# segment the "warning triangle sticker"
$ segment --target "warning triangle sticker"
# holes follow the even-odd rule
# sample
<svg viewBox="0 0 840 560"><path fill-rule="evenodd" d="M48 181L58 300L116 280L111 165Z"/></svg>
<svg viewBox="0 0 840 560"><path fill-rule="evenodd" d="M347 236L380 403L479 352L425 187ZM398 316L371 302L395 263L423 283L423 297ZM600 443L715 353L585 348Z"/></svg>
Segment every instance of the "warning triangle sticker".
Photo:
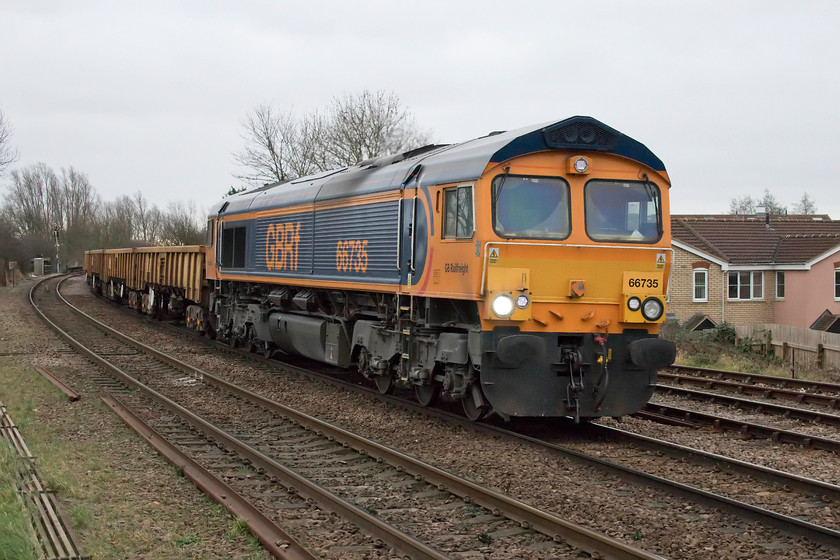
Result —
<svg viewBox="0 0 840 560"><path fill-rule="evenodd" d="M664 269L666 262L666 255L663 253L658 253L656 259L656 268L659 269Z"/></svg>

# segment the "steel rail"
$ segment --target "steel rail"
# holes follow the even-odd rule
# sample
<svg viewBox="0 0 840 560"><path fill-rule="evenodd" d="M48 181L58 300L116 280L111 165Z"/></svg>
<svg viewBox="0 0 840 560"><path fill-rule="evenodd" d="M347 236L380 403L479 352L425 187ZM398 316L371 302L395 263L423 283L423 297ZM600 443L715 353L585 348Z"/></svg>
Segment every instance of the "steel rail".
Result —
<svg viewBox="0 0 840 560"><path fill-rule="evenodd" d="M758 383L781 388L795 388L812 392L818 390L828 392L840 393L840 384L774 376L760 374L682 365L674 365L664 368L665 371L670 370L689 372L694 372L698 375L706 377L712 377L723 380L735 380L747 383Z"/></svg>
<svg viewBox="0 0 840 560"><path fill-rule="evenodd" d="M68 400L75 402L79 400L81 396L79 394L50 372L44 368L39 366L35 366L35 369L44 377L54 385L63 393L67 396Z"/></svg>
<svg viewBox="0 0 840 560"><path fill-rule="evenodd" d="M362 391L379 401L399 404L415 411L456 423L467 429L496 435L518 442L525 442L541 448L546 448L576 462L603 470L640 485L652 486L666 492L710 507L723 509L739 517L761 522L791 535L802 536L827 545L836 548L840 532L719 495L589 455L508 429L483 423L476 424L454 414L438 409L425 408L412 401L379 393L308 369L297 364L267 359L260 355L248 353L220 344L219 348L260 361L282 366L300 373L316 377L339 387L346 387ZM755 465L756 471L764 471L769 478L777 473L777 480L783 484L788 484L821 499L828 495L833 500L836 488L832 485ZM670 415L677 423L695 425L699 423ZM686 452L695 452L698 456L706 454L713 460L713 454L685 448ZM742 469L749 470L751 463L739 462ZM721 458L725 461L737 461L729 458ZM183 333L181 328L169 327ZM676 444L665 443L677 448Z"/></svg>
<svg viewBox="0 0 840 560"><path fill-rule="evenodd" d="M840 396L805 392L800 390L771 387L707 377L703 377L691 374L685 375L676 374L660 371L658 375L659 380L667 381L671 383L691 385L709 389L715 389L772 399L783 399L808 404L822 406L835 409L840 408Z"/></svg>
<svg viewBox="0 0 840 560"><path fill-rule="evenodd" d="M586 430L592 430L607 438L627 441L659 452L663 452L675 458L682 458L692 456L706 462L717 470L731 470L757 478L763 478L787 490L792 489L827 503L832 502L840 503L840 486L819 480L794 474L769 467L706 451L610 426L594 423L586 426Z"/></svg>
<svg viewBox="0 0 840 560"><path fill-rule="evenodd" d="M655 384L657 393L680 396L712 404L721 404L752 412L767 412L791 418L834 426L840 426L840 416L821 412L752 400L746 398L719 394L668 385Z"/></svg>
<svg viewBox="0 0 840 560"><path fill-rule="evenodd" d="M655 560L661 557L535 508L494 491L485 488L414 458L244 389L159 351L108 326L75 307L58 293L63 302L76 313L112 335L196 378L264 406L316 432L339 441L443 488L467 502L475 503L492 511L498 511L527 529L533 529L550 537L564 541L590 553L597 553L606 558ZM162 395L143 385L112 365L97 357L91 357L146 394L152 394L168 409L183 417L213 438L217 438L258 467L282 477L302 495L314 499L325 507L341 514L375 536L414 558L447 558L439 552L402 533L395 540L394 529L375 517L317 486L254 449L234 439Z"/></svg>
<svg viewBox="0 0 840 560"><path fill-rule="evenodd" d="M780 485L798 489L802 492L824 501L830 500L840 502L840 486L724 456L596 423L591 423L584 429L600 431L615 437L626 439L633 439L635 443L652 445L679 456L691 455L731 467L753 476L763 476ZM384 395L375 390L347 382L319 372L304 368L298 364L275 359L266 358L259 353L255 354L240 348L233 348L221 342L210 342L194 333L169 324L152 321L152 325L165 327L179 334L187 333L208 346L249 359L275 366L281 365L285 368L305 375L316 376L319 380L341 387L360 391L379 401L399 404L416 412L442 418L450 422L457 423L466 429L503 436L510 439L519 439L518 432L495 426L491 424L470 422L461 416L438 409L423 407L414 401L391 395ZM694 428L701 426L702 422L641 410L636 416L678 426ZM563 452L568 450L563 447L549 442L545 442L554 449ZM576 450L570 453L577 454Z"/></svg>
<svg viewBox="0 0 840 560"><path fill-rule="evenodd" d="M280 362L283 366L305 374L313 375L335 385L363 391L376 399L386 402L398 401L402 405L416 411L457 423L465 428L480 432L487 432L520 442L524 440L540 447L547 448L577 462L610 471L627 480L659 488L669 493L709 506L728 511L738 516L758 521L777 528L791 535L804 536L835 547L838 532L788 516L696 488L692 486L662 478L599 458L593 457L550 442L528 436L515 431L483 423L472 423L460 416L438 409L429 409L414 402L387 395L383 395L372 389L356 386L310 370L293 363ZM638 442L662 447L672 452L695 456L721 464L749 475L762 477L782 486L793 488L822 501L840 501L840 487L828 483L684 446L592 423L590 429L610 431L614 436L620 433L626 438L636 438ZM678 417L647 413L660 419L670 420L677 425L697 426L701 423ZM277 360L269 360L261 356L233 349L225 345L219 345L222 349L258 360L276 364Z"/></svg>
<svg viewBox="0 0 840 560"><path fill-rule="evenodd" d="M618 463L592 456L537 438L519 432L492 426L493 431L519 441L525 441L554 451L579 463L609 471L626 480L662 489L670 493L710 507L726 510L739 517L761 522L788 534L809 539L836 548L840 542L840 531L824 527L789 516L685 484L631 468Z"/></svg>
<svg viewBox="0 0 840 560"><path fill-rule="evenodd" d="M184 475L206 494L212 497L234 515L246 522L249 529L260 541L266 550L276 558L292 560L314 560L318 558L305 548L295 539L272 521L231 487L216 477L183 452L150 426L144 422L123 403L112 395L102 395L101 400L122 420L170 463L180 469Z"/></svg>
<svg viewBox="0 0 840 560"><path fill-rule="evenodd" d="M323 508L338 513L357 525L369 534L386 542L401 554L405 554L414 559L447 560L447 556L403 533L294 472L207 422L160 393L143 384L83 345L48 318L30 298L34 307L44 320L83 355L112 373L124 383L136 389L202 431L210 438L221 442L258 467L272 473L303 497L313 500ZM59 292L60 282L56 289L57 295L71 310L110 334L199 379L211 382L217 378L143 344L91 317L68 302ZM261 542L269 536L259 537ZM646 558L636 556L628 558Z"/></svg>
<svg viewBox="0 0 840 560"><path fill-rule="evenodd" d="M227 509L233 515L247 520L249 530L266 548L275 557L284 560L305 560L314 557L299 543L281 528L260 514L256 517L247 503L243 504L233 498L229 500L224 496L234 496L235 492L212 493L207 491L216 487L207 480L202 479L204 483L198 487ZM45 314L34 301L34 291L49 278L35 284L29 294L30 303L42 319L58 334L68 342L80 353L114 374L128 385L136 388L154 399L155 392L141 384L104 359L87 348L51 320ZM288 547L289 556L282 546L285 542ZM58 291L59 287L64 279L56 287L56 293L63 299Z"/></svg>
<svg viewBox="0 0 840 560"><path fill-rule="evenodd" d="M745 436L751 436L763 439L769 439L782 443L787 443L834 452L840 451L840 441L764 425L737 420L661 404L648 403L642 411L713 426L720 430L737 432Z"/></svg>

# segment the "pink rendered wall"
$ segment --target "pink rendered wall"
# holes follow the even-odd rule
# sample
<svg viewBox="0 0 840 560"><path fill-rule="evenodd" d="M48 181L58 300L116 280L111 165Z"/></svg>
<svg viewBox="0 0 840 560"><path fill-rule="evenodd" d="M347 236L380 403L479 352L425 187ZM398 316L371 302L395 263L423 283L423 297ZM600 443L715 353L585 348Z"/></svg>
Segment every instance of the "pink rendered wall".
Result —
<svg viewBox="0 0 840 560"><path fill-rule="evenodd" d="M840 313L840 302L834 301L834 276L835 262L840 261L840 253L836 253L813 265L810 271L785 271L785 301L775 301L773 323L779 324L807 328L827 309L834 314ZM775 272L772 279L765 289L770 288L770 292L765 291L766 296L775 297Z"/></svg>

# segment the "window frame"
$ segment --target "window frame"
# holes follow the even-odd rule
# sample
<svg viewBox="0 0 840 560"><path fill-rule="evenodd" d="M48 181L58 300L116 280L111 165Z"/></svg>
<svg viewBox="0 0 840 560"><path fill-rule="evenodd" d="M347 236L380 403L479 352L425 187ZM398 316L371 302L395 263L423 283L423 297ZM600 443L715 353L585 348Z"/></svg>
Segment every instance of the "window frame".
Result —
<svg viewBox="0 0 840 560"><path fill-rule="evenodd" d="M651 181L627 180L609 179L596 177L588 180L585 184L583 190L584 212L584 227L588 238L595 243L620 243L635 244L654 245L660 242L664 235L664 228L665 212L663 208L663 200L662 189L655 183ZM656 239L649 240L625 239L620 236L610 237L603 239L596 239L593 235L598 236L599 234L590 231L590 227L588 193L593 183L630 183L636 185L643 185L648 184L654 189L657 195L657 199L654 203L654 207L659 214L656 218L657 222L657 235ZM638 213L641 217L641 206Z"/></svg>
<svg viewBox="0 0 840 560"><path fill-rule="evenodd" d="M764 271L737 270L727 272L727 301L764 301ZM733 274L737 276L738 280L737 287L738 296L732 297L730 291L732 287L731 278ZM742 284L740 280L742 274L749 274L749 284ZM741 292L743 288L748 288L749 297L745 298L741 298ZM756 296L756 288L760 288L760 294ZM758 283L755 282L756 277L760 279Z"/></svg>
<svg viewBox="0 0 840 560"><path fill-rule="evenodd" d="M215 240L215 220L211 218L207 220L207 228L205 234L205 243L207 247L213 247Z"/></svg>
<svg viewBox="0 0 840 560"><path fill-rule="evenodd" d="M565 177L550 175L537 175L517 173L515 174L497 174L491 181L490 194L492 203L491 206L491 223L495 234L501 238L506 239L549 241L560 241L568 239L572 233L572 194L570 182ZM508 178L538 179L553 180L559 181L565 189L565 199L567 203L566 209L566 218L567 230L564 236L528 236L519 234L515 232L506 232L500 231L497 227L497 199L495 187L495 182L503 177Z"/></svg>
<svg viewBox="0 0 840 560"><path fill-rule="evenodd" d="M475 192L474 183L465 183L443 188L443 204L441 224L441 240L450 241L465 241L474 239L476 229L475 216ZM471 199L470 218L470 232L469 236L458 236L458 191L469 189ZM447 229L449 204L447 193L454 192L456 204L455 217L455 233L450 235Z"/></svg>
<svg viewBox="0 0 840 560"><path fill-rule="evenodd" d="M834 270L834 301L840 301L840 267L836 267Z"/></svg>
<svg viewBox="0 0 840 560"><path fill-rule="evenodd" d="M226 269L245 270L248 265L248 227L247 222L243 221L229 222L222 221L220 225L221 230L219 233L219 249L220 267ZM231 262L228 262L228 257Z"/></svg>
<svg viewBox="0 0 840 560"><path fill-rule="evenodd" d="M775 288L775 299L778 301L784 301L785 297L785 271L776 271L775 278L776 285ZM781 295L780 292L780 285L781 287Z"/></svg>
<svg viewBox="0 0 840 560"><path fill-rule="evenodd" d="M708 293L708 269L700 267L692 269L692 302L709 302ZM703 277L703 286L704 298L696 298L696 291L698 287L697 280L697 273L702 273Z"/></svg>

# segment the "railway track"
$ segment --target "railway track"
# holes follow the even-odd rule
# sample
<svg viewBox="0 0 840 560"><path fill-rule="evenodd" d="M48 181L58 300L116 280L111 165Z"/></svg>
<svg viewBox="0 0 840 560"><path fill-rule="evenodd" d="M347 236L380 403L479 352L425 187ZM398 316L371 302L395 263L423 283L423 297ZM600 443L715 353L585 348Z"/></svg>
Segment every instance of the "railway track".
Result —
<svg viewBox="0 0 840 560"><path fill-rule="evenodd" d="M776 426L755 423L740 419L727 417L674 406L657 403L648 403L641 411L642 418L650 415L658 421L665 421L669 419L690 424L711 426L717 430L736 434L740 437L764 439L774 442L790 444L833 452L840 452L840 441L833 439L786 429Z"/></svg>
<svg viewBox="0 0 840 560"><path fill-rule="evenodd" d="M450 415L448 421L459 422L471 429L488 430L551 450L566 457L609 472L636 484L653 486L671 494L710 507L721 509L741 518L754 519L792 535L803 536L813 541L836 546L839 533L833 528L820 526L822 510L840 498L840 490L837 486L728 458L630 433L593 425L587 432L586 438L597 437L614 445L619 442L631 450L610 461L580 452L551 440L548 436L512 432L503 428L473 425ZM679 460L684 482L666 479L644 472L656 457L662 470L673 470L673 463ZM802 504L803 509L790 508L787 504L792 502ZM763 498L759 503L747 503L757 495ZM329 381L349 389L353 387L335 380ZM412 403L403 401L400 405L421 409ZM447 415L434 410L422 409L425 413ZM721 494L709 491L711 485L716 490L728 489ZM375 397L391 402L391 398L376 394ZM763 481L766 487L757 487L757 481ZM787 511L783 513L773 511L773 507ZM665 465L670 460L671 467Z"/></svg>
<svg viewBox="0 0 840 560"><path fill-rule="evenodd" d="M340 553L368 554L382 545L413 558L446 558L450 553L477 554L492 543L493 557L506 558L527 552L528 558L574 556L576 547L609 558L652 558L656 556L517 501L371 441L271 401L154 350L100 324L87 333L74 330L73 345L135 391L123 398L155 427L171 431L192 454L211 453L205 461L219 469L221 477L235 479L258 500L272 499L279 485L300 497L307 506L318 506L320 513L310 512L306 518L332 520L328 512L336 512L370 538ZM72 324L74 320L54 306L48 312L58 324ZM284 503L268 505L268 510L297 509ZM218 463L219 445L225 449L229 458ZM412 534L424 528L422 542ZM176 403L189 401L191 412Z"/></svg>
<svg viewBox="0 0 840 560"><path fill-rule="evenodd" d="M779 377L756 374L678 365L659 371L659 380L672 385L688 385L770 399L781 399L794 401L801 404L807 404L834 409L840 408L840 384Z"/></svg>
<svg viewBox="0 0 840 560"><path fill-rule="evenodd" d="M749 399L744 397L734 396L667 385L657 384L656 389L659 394L679 396L698 401L719 404L756 413L768 413L812 423L817 423L835 427L840 426L840 416L833 414Z"/></svg>

